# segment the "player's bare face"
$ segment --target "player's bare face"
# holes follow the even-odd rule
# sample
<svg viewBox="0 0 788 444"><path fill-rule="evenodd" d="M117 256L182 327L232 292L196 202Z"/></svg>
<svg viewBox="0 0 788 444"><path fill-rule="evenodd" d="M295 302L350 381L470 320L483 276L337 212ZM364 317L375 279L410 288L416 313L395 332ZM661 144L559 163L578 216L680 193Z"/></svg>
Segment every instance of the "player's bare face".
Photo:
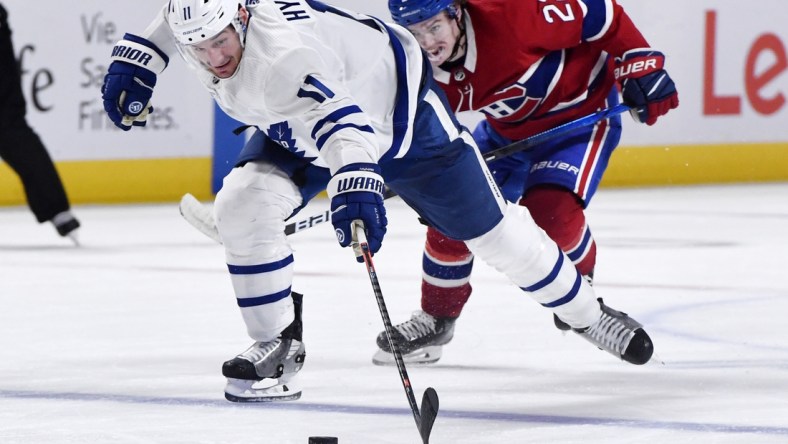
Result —
<svg viewBox="0 0 788 444"><path fill-rule="evenodd" d="M234 74L240 62L243 52L243 48L241 44L239 35L232 26L228 26L223 31L212 38L198 44L190 46L198 60L218 78L229 78Z"/></svg>
<svg viewBox="0 0 788 444"><path fill-rule="evenodd" d="M448 60L461 34L459 27L456 20L450 17L444 10L441 13L425 21L417 23L408 27L408 28L428 55L430 63L434 66L440 65ZM457 58L463 55L464 47L453 57Z"/></svg>

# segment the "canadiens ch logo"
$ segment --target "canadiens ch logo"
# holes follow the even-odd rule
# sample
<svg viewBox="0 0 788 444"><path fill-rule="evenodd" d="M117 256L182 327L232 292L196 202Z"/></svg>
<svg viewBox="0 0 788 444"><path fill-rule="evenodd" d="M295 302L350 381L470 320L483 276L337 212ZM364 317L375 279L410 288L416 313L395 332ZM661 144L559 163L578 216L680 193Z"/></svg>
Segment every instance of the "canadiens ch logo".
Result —
<svg viewBox="0 0 788 444"><path fill-rule="evenodd" d="M460 90L461 99L456 108L455 112L466 110L477 110L497 120L508 122L516 122L524 119L531 115L541 103L543 99L528 97L526 88L520 85L514 85L507 88L494 94L485 101L490 103L484 106L478 107L474 100L474 90L472 85L468 84L463 86Z"/></svg>
<svg viewBox="0 0 788 444"><path fill-rule="evenodd" d="M498 91L487 93L480 101L484 104L478 110L497 120L504 122L519 122L527 118L536 111L550 93L552 86L556 84L563 71L565 51L553 51L526 70L518 80L509 86Z"/></svg>
<svg viewBox="0 0 788 444"><path fill-rule="evenodd" d="M498 120L511 122L523 120L532 114L542 101L541 99L528 97L526 88L520 85L513 85L505 89L494 94L492 98L493 102L478 110Z"/></svg>

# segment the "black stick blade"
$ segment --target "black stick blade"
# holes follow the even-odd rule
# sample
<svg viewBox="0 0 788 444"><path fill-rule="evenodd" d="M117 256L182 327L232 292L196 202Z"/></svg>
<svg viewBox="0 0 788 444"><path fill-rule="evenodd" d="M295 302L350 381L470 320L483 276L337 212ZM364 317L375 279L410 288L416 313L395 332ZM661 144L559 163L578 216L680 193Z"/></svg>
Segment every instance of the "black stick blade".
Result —
<svg viewBox="0 0 788 444"><path fill-rule="evenodd" d="M439 410L439 399L436 391L431 386L424 391L420 412L421 418L419 430L424 444L428 444L430 434Z"/></svg>

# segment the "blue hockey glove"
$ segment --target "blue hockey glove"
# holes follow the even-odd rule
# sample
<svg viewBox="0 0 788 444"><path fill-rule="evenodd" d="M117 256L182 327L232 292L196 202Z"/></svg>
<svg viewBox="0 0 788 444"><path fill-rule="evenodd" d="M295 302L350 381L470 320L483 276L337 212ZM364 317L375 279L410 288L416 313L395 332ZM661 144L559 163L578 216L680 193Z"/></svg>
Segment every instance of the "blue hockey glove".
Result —
<svg viewBox="0 0 788 444"><path fill-rule="evenodd" d="M116 126L127 132L133 126L145 126L148 114L153 111L150 101L157 77L166 67L168 63L168 57L151 42L143 38L130 34L125 34L123 39L118 42L113 49L111 59L112 61L104 78L102 93L104 108L110 119Z"/></svg>
<svg viewBox="0 0 788 444"><path fill-rule="evenodd" d="M331 200L331 220L340 246L347 247L352 241L352 221L359 220L363 222L368 244L371 252L375 253L380 249L386 230L387 221L385 208L383 202L384 184L378 164L366 163L354 163L342 167L330 180L327 189L327 193Z"/></svg>
<svg viewBox="0 0 788 444"><path fill-rule="evenodd" d="M678 94L673 81L663 68L665 56L660 52L649 49L637 49L628 51L620 58L616 59L617 66L614 71L615 77L621 84L623 102L632 108L631 113L634 119L652 126L659 116L665 115L669 110L676 108L679 104Z"/></svg>

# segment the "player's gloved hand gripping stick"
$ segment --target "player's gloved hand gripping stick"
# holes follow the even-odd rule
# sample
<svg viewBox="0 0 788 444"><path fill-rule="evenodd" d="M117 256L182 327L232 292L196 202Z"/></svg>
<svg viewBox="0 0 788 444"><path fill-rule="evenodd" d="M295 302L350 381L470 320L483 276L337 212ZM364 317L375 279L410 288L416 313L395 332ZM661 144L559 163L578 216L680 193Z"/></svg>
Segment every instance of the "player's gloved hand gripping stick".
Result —
<svg viewBox="0 0 788 444"><path fill-rule="evenodd" d="M488 162L502 158L518 152L529 150L556 137L565 135L577 129L592 125L602 120L631 110L630 105L620 104L615 107L604 109L558 126L498 149L489 152L483 155L484 159ZM187 193L182 197L179 208L182 215L190 224L202 233L219 243L221 243L213 217L211 209L202 204L192 195ZM289 235L329 221L332 217L332 210L326 211L286 225L284 234ZM393 191L386 189L383 193L383 200L397 195ZM381 213L385 220L385 209ZM385 235L385 222L382 229Z"/></svg>
<svg viewBox="0 0 788 444"><path fill-rule="evenodd" d="M368 245L370 253L374 254L380 249L386 230L387 221L385 207L383 203L384 184L379 165L372 163L353 163L340 168L328 183L326 190L331 201L330 209L331 213L331 220L340 246L347 247L355 237L352 232L354 224L359 221L365 229L365 233L369 240ZM357 254L357 259L361 262L361 258Z"/></svg>
<svg viewBox="0 0 788 444"><path fill-rule="evenodd" d="M679 103L678 94L674 83L668 73L663 69L665 57L661 52L646 48L629 50L616 60L616 67L613 74L622 87L621 91L623 102L633 108L631 112L632 116L635 120L652 126L660 116L665 115L668 111L677 107Z"/></svg>

